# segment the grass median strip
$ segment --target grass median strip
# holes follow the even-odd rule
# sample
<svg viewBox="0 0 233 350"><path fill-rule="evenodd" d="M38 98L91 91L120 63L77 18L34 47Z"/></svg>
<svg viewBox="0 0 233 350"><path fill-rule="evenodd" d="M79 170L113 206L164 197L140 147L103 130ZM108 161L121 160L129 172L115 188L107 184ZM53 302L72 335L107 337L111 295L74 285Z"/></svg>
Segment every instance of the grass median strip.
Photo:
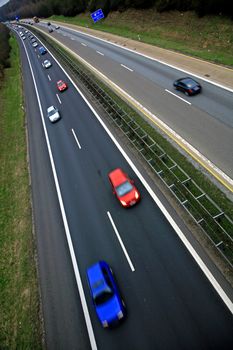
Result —
<svg viewBox="0 0 233 350"><path fill-rule="evenodd" d="M0 93L0 162L1 166L0 177L0 316L0 349L41 349L41 326L39 314L39 298L35 259L34 254L34 241L32 231L32 222L29 180L27 160L27 147L26 142L25 119L23 108L23 101L21 81L19 51L16 40L11 37L11 55L10 59L11 67L5 70L5 76Z"/></svg>

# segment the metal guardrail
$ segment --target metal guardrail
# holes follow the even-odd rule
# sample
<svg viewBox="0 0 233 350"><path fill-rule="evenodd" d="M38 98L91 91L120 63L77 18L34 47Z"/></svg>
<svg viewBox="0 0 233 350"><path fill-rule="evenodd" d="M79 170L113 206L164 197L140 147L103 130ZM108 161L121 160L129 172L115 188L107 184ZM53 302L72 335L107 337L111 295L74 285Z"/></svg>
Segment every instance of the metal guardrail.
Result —
<svg viewBox="0 0 233 350"><path fill-rule="evenodd" d="M76 79L78 77L106 112L116 126L121 129L130 142L139 152L153 170L170 190L182 206L199 226L230 265L233 267L233 222L221 209L192 179L160 146L160 145L153 140L129 114L125 112L103 88L96 81L97 79L71 57L62 49L40 34L36 33L44 41L50 46L52 52L58 55L63 62L69 69Z"/></svg>

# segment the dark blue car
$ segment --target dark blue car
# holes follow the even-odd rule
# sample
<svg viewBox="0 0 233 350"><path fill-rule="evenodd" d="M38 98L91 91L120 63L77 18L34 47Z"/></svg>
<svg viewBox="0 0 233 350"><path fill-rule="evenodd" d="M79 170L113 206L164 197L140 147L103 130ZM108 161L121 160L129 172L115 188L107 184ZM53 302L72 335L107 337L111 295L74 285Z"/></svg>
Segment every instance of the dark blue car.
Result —
<svg viewBox="0 0 233 350"><path fill-rule="evenodd" d="M126 312L124 303L122 299L111 269L108 264L104 261L100 261L87 269L87 276L92 298L97 315L103 327L106 328L115 324L125 317Z"/></svg>
<svg viewBox="0 0 233 350"><path fill-rule="evenodd" d="M181 91L185 93L187 96L194 95L201 92L201 86L198 82L193 79L189 77L185 77L177 80L173 83L174 88Z"/></svg>
<svg viewBox="0 0 233 350"><path fill-rule="evenodd" d="M39 51L40 55L45 55L43 54L47 53L47 51L42 45L40 48L39 46Z"/></svg>

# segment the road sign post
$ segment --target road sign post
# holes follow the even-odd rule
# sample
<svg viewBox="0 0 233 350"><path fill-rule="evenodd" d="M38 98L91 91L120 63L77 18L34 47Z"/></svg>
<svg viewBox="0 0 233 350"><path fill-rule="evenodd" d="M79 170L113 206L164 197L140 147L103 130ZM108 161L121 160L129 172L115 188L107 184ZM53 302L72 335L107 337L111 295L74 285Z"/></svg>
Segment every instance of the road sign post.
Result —
<svg viewBox="0 0 233 350"><path fill-rule="evenodd" d="M91 13L91 16L94 22L95 23L101 19L105 17L104 16L102 9L99 9L95 11L96 12Z"/></svg>

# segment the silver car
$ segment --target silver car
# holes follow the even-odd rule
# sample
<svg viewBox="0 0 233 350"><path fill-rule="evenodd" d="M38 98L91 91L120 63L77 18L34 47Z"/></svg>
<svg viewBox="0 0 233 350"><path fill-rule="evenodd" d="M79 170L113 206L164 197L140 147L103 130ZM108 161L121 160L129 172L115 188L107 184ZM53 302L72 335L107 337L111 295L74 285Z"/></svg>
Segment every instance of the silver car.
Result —
<svg viewBox="0 0 233 350"><path fill-rule="evenodd" d="M53 123L59 120L61 117L58 110L55 106L51 106L47 108L47 115L50 121Z"/></svg>
<svg viewBox="0 0 233 350"><path fill-rule="evenodd" d="M42 64L43 67L46 68L46 69L51 67L52 65L52 64L49 60L45 60Z"/></svg>
<svg viewBox="0 0 233 350"><path fill-rule="evenodd" d="M39 43L35 42L31 45L35 48L39 45L37 44Z"/></svg>

